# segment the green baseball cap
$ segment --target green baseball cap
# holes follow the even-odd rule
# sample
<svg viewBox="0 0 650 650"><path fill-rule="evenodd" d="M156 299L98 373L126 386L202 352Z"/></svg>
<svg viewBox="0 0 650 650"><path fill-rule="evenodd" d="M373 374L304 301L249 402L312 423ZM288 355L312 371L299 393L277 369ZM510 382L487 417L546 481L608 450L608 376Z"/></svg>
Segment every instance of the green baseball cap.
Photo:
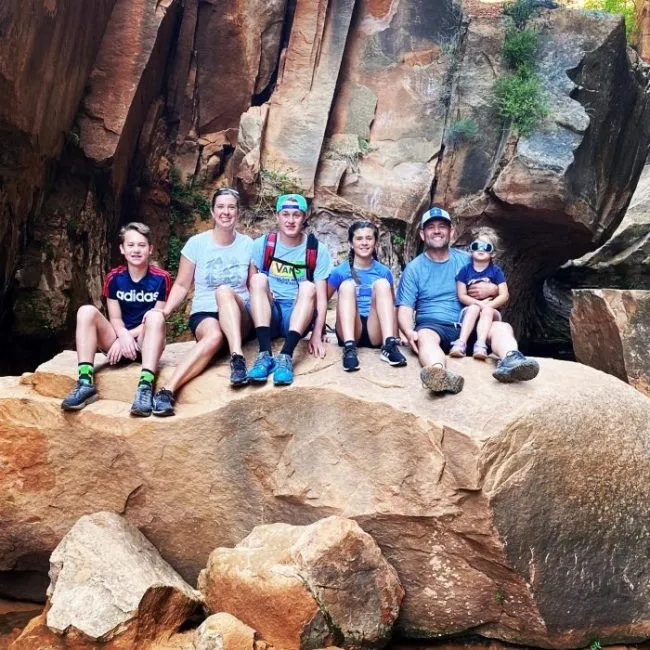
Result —
<svg viewBox="0 0 650 650"><path fill-rule="evenodd" d="M279 196L276 202L276 212L280 212L284 206L282 205L287 201L291 201L295 202L300 210L305 213L307 212L307 201L302 195L298 194L286 194ZM296 206L291 206L289 207L293 208Z"/></svg>

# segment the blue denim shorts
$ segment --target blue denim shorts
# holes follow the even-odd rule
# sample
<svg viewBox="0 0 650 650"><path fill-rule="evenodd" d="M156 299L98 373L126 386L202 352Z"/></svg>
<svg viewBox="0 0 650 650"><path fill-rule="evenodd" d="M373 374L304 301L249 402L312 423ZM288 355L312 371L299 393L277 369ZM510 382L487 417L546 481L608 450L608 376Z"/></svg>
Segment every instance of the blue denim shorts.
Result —
<svg viewBox="0 0 650 650"><path fill-rule="evenodd" d="M452 344L457 339L460 332L460 324L444 323L440 323L433 321L425 320L416 324L415 329L417 331L424 329L428 329L437 333L440 338L440 344L441 348L446 355L449 351Z"/></svg>
<svg viewBox="0 0 650 650"><path fill-rule="evenodd" d="M274 299L271 305L271 322L270 326L272 339L279 338L286 338L289 329L291 316L294 308L295 300L278 299ZM302 333L304 335L312 329L315 318L315 313L306 331Z"/></svg>

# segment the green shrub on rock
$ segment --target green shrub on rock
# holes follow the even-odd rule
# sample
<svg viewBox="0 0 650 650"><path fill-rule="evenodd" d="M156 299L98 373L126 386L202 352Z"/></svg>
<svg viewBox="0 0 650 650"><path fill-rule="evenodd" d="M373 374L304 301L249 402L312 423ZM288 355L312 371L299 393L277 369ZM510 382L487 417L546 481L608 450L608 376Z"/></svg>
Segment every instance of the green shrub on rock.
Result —
<svg viewBox="0 0 650 650"><path fill-rule="evenodd" d="M510 68L516 70L522 67L532 68L534 66L536 57L539 47L540 35L537 29L528 27L521 29L511 28L507 30L503 51L503 56Z"/></svg>
<svg viewBox="0 0 650 650"><path fill-rule="evenodd" d="M505 119L510 120L520 135L525 136L530 134L538 123L548 114L548 108L543 94L538 76L529 69L521 69L516 72L505 76L495 81L494 92L498 113Z"/></svg>

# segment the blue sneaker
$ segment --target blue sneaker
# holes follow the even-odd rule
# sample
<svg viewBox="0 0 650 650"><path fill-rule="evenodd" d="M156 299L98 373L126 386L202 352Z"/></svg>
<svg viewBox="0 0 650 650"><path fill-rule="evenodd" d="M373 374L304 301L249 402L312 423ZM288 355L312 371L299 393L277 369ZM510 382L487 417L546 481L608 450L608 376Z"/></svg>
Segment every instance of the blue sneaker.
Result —
<svg viewBox="0 0 650 650"><path fill-rule="evenodd" d="M249 380L258 383L265 383L268 377L273 371L275 364L273 358L269 352L264 351L259 353L252 367L248 371L247 375Z"/></svg>
<svg viewBox="0 0 650 650"><path fill-rule="evenodd" d="M71 411L80 410L89 404L95 402L98 398L97 390L95 384L89 383L82 381L77 381L73 389L61 403L61 408L66 411Z"/></svg>
<svg viewBox="0 0 650 650"><path fill-rule="evenodd" d="M508 383L531 380L536 377L539 371L539 365L536 360L527 358L520 351L511 351L506 354L504 358L498 361L496 369L493 373L493 377L501 382Z"/></svg>
<svg viewBox="0 0 650 650"><path fill-rule="evenodd" d="M292 357L286 354L280 353L275 358L275 368L273 378L274 385L290 385L293 381L294 377L293 368L293 362Z"/></svg>

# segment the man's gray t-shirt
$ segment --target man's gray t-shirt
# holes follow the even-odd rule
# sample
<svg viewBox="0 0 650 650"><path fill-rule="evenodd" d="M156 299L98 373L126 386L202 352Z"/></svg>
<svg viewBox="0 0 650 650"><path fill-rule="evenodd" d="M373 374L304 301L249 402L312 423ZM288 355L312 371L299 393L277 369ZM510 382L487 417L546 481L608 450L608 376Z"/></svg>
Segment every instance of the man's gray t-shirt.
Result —
<svg viewBox="0 0 650 650"><path fill-rule="evenodd" d="M221 285L228 285L246 302L249 297L247 285L248 271L251 258L253 240L246 235L235 233L235 238L232 244L225 246L217 245L214 241L211 230L191 236L180 253L195 265L194 281L195 289L191 309L191 314L202 312L217 312L217 306L215 294L216 288Z"/></svg>
<svg viewBox="0 0 650 650"><path fill-rule="evenodd" d="M455 279L457 274L469 261L470 257L467 252L456 249L449 248L449 258L444 262L436 262L432 260L424 253L420 254L406 266L400 279L395 304L407 306L415 310L416 314L416 326L431 321L438 323L450 324L459 322L462 305L458 299Z"/></svg>

